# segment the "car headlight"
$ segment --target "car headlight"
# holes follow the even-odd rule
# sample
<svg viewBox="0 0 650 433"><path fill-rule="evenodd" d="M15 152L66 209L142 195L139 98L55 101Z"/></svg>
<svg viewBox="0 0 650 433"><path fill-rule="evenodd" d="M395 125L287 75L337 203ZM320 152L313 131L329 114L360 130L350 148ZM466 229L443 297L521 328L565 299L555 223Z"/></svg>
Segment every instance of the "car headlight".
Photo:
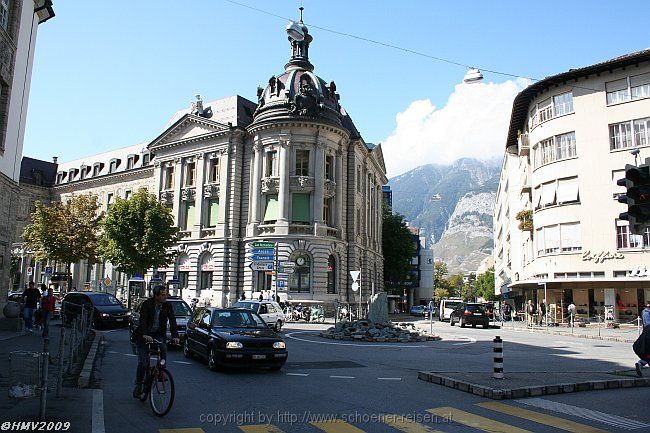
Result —
<svg viewBox="0 0 650 433"><path fill-rule="evenodd" d="M101 313L101 317L109 317L109 314L107 313Z"/></svg>
<svg viewBox="0 0 650 433"><path fill-rule="evenodd" d="M126 311L126 316L131 316L132 314L132 312L128 311L127 313Z"/></svg>
<svg viewBox="0 0 650 433"><path fill-rule="evenodd" d="M285 346L285 342L279 341L281 342L277 342L273 343L273 348L276 349L285 349L286 345Z"/></svg>
<svg viewBox="0 0 650 433"><path fill-rule="evenodd" d="M226 345L226 349L239 349L243 348L243 344L239 342L227 342Z"/></svg>

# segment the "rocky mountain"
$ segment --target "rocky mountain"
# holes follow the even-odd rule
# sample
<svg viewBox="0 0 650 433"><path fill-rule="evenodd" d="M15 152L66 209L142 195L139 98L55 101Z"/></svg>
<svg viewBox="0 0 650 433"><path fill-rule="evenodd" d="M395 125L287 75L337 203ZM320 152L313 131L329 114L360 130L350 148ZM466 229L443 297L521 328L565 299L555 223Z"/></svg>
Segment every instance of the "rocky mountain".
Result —
<svg viewBox="0 0 650 433"><path fill-rule="evenodd" d="M429 245L434 242L434 255L446 262L451 273L474 271L485 257L491 254L493 245L492 235L493 209L501 164L500 160L481 161L474 159L462 158L449 165L434 164L422 166L388 180L393 192L393 211L404 215L412 226L420 228L422 233L428 238Z"/></svg>

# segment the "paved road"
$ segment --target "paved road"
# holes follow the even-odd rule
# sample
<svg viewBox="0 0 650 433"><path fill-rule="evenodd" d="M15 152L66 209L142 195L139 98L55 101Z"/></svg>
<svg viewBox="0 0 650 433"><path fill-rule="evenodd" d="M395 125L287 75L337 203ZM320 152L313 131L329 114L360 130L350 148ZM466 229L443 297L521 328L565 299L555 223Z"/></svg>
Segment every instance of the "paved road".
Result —
<svg viewBox="0 0 650 433"><path fill-rule="evenodd" d="M607 371L629 369L635 360L628 344L614 343L501 330L461 329L436 322L435 329L443 337L443 341L406 345L364 345L322 339L314 335L320 325L290 324L283 331L291 357L281 372L249 371L211 372L203 362L185 359L180 351L169 353L168 362L176 382L176 399L172 411L163 419L155 417L148 406L133 399L131 394L136 358L132 356L126 330L108 331L97 383L104 390L105 432L152 432L175 433L226 432L402 432L418 433L435 431L456 432L497 431L507 433L572 431L577 432L635 432L650 431L650 414L647 410L648 388L612 390L549 396L545 398L498 402L417 380L417 371L491 371L491 339L498 334L505 340L506 371L526 371L537 374L556 369L567 371ZM339 422L329 422L335 417Z"/></svg>

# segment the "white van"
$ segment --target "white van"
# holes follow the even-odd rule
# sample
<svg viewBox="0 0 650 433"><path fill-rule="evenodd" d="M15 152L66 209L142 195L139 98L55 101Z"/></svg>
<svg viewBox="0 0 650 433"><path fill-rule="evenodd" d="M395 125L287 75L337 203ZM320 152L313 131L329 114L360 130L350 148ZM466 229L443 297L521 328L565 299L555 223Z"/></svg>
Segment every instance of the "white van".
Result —
<svg viewBox="0 0 650 433"><path fill-rule="evenodd" d="M440 321L444 321L449 320L451 313L459 304L464 301L460 298L446 298L442 299L440 303L439 314Z"/></svg>

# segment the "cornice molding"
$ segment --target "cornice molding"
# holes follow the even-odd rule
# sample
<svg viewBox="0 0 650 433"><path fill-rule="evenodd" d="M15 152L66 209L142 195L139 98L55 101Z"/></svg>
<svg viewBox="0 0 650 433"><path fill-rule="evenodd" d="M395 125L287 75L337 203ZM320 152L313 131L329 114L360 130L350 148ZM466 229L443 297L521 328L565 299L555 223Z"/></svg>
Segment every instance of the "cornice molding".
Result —
<svg viewBox="0 0 650 433"><path fill-rule="evenodd" d="M137 177L129 180L138 180L152 175L154 170L154 166L148 166L146 167L140 168L108 174L102 175L99 177L75 181L71 183L67 183L55 185L51 188L56 191L61 191L72 187L76 188L81 186L86 187L90 187L108 180L119 179L147 174L148 176Z"/></svg>
<svg viewBox="0 0 650 433"><path fill-rule="evenodd" d="M318 131L327 131L332 132L344 138L349 139L349 133L343 129L335 126L321 123L306 121L283 121L273 121L273 123L266 123L257 125L247 128L248 134L253 134L262 131L284 128L308 128L315 129Z"/></svg>

